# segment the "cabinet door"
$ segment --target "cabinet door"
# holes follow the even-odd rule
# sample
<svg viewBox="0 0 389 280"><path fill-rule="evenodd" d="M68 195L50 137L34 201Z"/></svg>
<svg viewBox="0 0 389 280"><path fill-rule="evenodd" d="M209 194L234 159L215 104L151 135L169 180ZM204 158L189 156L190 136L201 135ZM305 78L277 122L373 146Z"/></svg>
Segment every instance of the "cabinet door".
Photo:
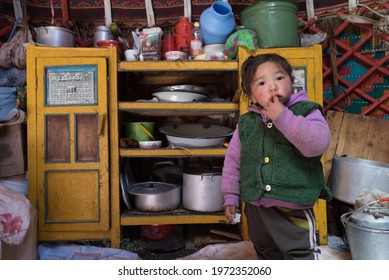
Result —
<svg viewBox="0 0 389 280"><path fill-rule="evenodd" d="M39 231L92 231L109 229L109 173L108 150L107 99L107 67L105 58L81 58L37 58L37 133L37 185L39 205Z"/></svg>

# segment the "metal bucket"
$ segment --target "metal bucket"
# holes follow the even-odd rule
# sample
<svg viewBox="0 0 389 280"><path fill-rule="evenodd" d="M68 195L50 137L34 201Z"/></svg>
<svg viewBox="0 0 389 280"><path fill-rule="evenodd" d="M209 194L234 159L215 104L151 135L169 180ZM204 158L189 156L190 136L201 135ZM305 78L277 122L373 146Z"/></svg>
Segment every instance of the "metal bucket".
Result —
<svg viewBox="0 0 389 280"><path fill-rule="evenodd" d="M350 247L351 255L353 260L389 260L389 230L378 230L358 225L350 221L350 217L353 212L349 212L341 215L341 221L345 227L347 239Z"/></svg>

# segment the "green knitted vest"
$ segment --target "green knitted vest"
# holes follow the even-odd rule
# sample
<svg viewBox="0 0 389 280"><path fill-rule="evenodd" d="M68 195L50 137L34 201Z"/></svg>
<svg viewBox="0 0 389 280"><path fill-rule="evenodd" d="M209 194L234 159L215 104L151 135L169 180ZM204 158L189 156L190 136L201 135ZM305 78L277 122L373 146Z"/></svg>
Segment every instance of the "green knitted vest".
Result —
<svg viewBox="0 0 389 280"><path fill-rule="evenodd" d="M271 198L283 201L304 205L312 205L316 202L323 190L325 191L327 200L331 198L331 193L326 185L322 165L320 160L322 156L312 157L305 157L292 145L274 125L268 125L263 122L259 114L253 112L249 112L240 116L239 123L239 133L242 146L241 151L241 195L242 201L246 202L258 200L260 197ZM313 102L308 101L299 103L289 108L295 115L305 115L314 108L320 109L323 115L322 107L318 104Z"/></svg>

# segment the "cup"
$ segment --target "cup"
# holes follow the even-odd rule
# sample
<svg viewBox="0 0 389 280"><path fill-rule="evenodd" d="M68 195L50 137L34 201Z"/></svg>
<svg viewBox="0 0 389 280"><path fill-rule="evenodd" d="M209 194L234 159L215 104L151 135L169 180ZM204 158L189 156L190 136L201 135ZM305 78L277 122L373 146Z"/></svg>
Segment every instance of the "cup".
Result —
<svg viewBox="0 0 389 280"><path fill-rule="evenodd" d="M124 52L126 61L134 61L138 60L138 50L136 49L129 49Z"/></svg>
<svg viewBox="0 0 389 280"><path fill-rule="evenodd" d="M124 128L125 136L127 139L131 139L137 141L148 141L152 140L150 136L144 131L140 125L141 123L152 135L154 132L154 127L155 123L153 122L127 122L129 123L124 123Z"/></svg>

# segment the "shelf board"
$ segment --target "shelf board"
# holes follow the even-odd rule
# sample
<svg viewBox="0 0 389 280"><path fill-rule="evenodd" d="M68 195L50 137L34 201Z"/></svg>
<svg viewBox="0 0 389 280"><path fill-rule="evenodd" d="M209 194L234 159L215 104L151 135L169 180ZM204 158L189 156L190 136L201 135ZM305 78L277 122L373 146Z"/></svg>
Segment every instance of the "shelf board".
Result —
<svg viewBox="0 0 389 280"><path fill-rule="evenodd" d="M239 112L239 104L230 102L220 103L190 102L186 103L144 102L119 102L119 110L125 111L134 114L148 116L196 116L219 115L227 115L237 113Z"/></svg>
<svg viewBox="0 0 389 280"><path fill-rule="evenodd" d="M174 148L149 149L129 148L120 148L120 156L123 157L182 157L200 156L215 157L224 157L227 149L223 147L219 148L198 149Z"/></svg>
<svg viewBox="0 0 389 280"><path fill-rule="evenodd" d="M222 212L216 213L212 213L192 212L184 210L178 210L176 213L175 211L168 213L140 213L134 214L129 210L121 214L121 222L120 222L122 226L140 225L155 224L208 224L227 223L227 220Z"/></svg>
<svg viewBox="0 0 389 280"><path fill-rule="evenodd" d="M118 72L139 71L162 71L166 72L171 71L238 71L238 61L234 60L225 60L223 61L142 61L134 61L130 62L124 61L118 63Z"/></svg>

